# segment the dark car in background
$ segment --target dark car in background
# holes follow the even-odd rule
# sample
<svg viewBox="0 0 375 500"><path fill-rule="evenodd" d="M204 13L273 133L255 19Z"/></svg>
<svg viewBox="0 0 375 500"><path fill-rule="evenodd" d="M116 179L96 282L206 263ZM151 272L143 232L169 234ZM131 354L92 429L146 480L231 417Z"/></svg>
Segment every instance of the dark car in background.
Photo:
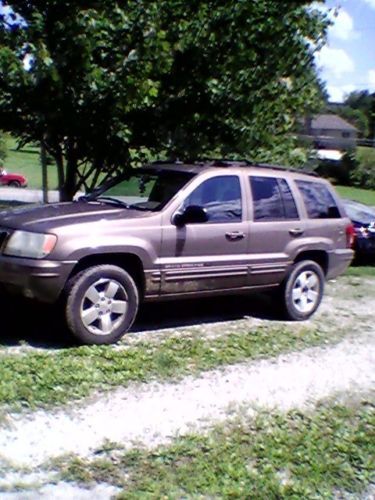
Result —
<svg viewBox="0 0 375 500"><path fill-rule="evenodd" d="M356 257L360 259L367 258L375 258L375 209L356 201L350 200L344 200L345 208L348 216L352 221L355 231L355 237L354 248Z"/></svg>
<svg viewBox="0 0 375 500"><path fill-rule="evenodd" d="M27 180L23 175L15 173L1 173L0 171L0 186L18 187L27 187Z"/></svg>

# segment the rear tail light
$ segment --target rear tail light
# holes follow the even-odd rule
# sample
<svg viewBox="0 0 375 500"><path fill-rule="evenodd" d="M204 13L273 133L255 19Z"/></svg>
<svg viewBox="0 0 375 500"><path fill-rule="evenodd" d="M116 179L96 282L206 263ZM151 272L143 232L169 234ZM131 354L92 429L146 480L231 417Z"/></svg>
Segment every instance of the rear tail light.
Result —
<svg viewBox="0 0 375 500"><path fill-rule="evenodd" d="M361 227L359 230L360 233L362 237L366 238L370 238L371 237L371 233L369 228L367 227Z"/></svg>
<svg viewBox="0 0 375 500"><path fill-rule="evenodd" d="M346 228L346 244L347 248L353 248L354 246L356 234L354 226L351 224L349 224Z"/></svg>

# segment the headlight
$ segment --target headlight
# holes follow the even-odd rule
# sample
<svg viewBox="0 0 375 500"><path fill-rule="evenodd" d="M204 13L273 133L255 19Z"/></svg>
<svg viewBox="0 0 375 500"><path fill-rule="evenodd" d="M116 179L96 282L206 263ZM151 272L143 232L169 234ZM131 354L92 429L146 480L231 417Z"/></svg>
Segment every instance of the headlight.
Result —
<svg viewBox="0 0 375 500"><path fill-rule="evenodd" d="M12 256L41 259L47 256L54 248L58 239L55 235L47 234L42 234L23 231L15 231L9 239L3 252L5 255Z"/></svg>

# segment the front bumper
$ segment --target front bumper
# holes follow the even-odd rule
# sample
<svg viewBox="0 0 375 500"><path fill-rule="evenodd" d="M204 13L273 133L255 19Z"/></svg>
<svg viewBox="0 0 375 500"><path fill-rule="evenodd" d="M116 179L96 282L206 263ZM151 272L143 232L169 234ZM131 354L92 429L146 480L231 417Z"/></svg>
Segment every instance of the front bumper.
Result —
<svg viewBox="0 0 375 500"><path fill-rule="evenodd" d="M0 255L0 291L38 300L44 302L52 303L56 301L60 295L71 272L76 262L52 261L8 257Z"/></svg>

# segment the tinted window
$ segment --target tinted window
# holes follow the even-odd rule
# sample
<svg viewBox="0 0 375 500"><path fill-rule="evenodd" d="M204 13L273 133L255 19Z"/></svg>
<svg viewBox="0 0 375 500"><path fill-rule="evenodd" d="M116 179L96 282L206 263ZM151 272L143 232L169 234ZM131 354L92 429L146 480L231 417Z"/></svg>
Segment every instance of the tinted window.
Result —
<svg viewBox="0 0 375 500"><path fill-rule="evenodd" d="M318 218L339 218L340 214L334 199L327 187L323 184L317 182L301 181L295 181L302 195L309 218L317 219Z"/></svg>
<svg viewBox="0 0 375 500"><path fill-rule="evenodd" d="M185 201L184 207L191 205L197 205L205 208L207 213L209 222L236 222L242 220L242 211L241 190L238 176L219 176L205 181L193 191Z"/></svg>
<svg viewBox="0 0 375 500"><path fill-rule="evenodd" d="M298 218L298 214L293 196L287 183L284 179L280 179L268 177L251 176L250 181L253 199L254 217L255 221L294 219Z"/></svg>
<svg viewBox="0 0 375 500"><path fill-rule="evenodd" d="M278 182L283 202L284 206L285 216L286 219L299 219L297 208L292 193L288 184L285 179L278 179Z"/></svg>

